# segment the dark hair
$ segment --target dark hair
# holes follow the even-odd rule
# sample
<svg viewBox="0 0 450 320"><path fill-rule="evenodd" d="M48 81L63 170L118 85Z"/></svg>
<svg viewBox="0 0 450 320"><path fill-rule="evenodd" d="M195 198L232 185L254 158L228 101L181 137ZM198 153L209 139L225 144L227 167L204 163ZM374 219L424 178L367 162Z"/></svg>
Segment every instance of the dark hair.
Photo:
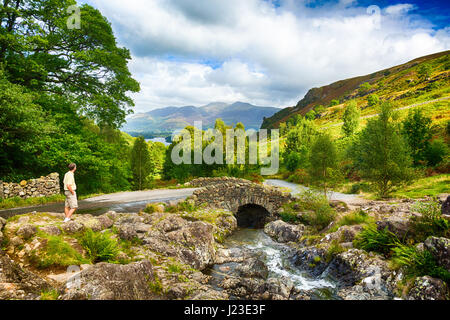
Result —
<svg viewBox="0 0 450 320"><path fill-rule="evenodd" d="M76 164L74 163L72 163L68 165L69 170L71 171L75 169L76 168Z"/></svg>

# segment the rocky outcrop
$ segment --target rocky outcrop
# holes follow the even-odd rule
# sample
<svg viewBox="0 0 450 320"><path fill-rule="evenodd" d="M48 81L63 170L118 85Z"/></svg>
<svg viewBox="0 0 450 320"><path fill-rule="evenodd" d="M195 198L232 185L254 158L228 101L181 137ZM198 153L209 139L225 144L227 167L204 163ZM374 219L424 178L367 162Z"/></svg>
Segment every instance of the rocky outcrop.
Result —
<svg viewBox="0 0 450 320"><path fill-rule="evenodd" d="M76 279L73 278L69 279L65 287L65 292L60 298L64 300L151 300L159 297L152 289L152 285L155 281L152 264L148 261L144 260L139 262L123 265L104 263L100 263L74 276Z"/></svg>
<svg viewBox="0 0 450 320"><path fill-rule="evenodd" d="M254 278L267 279L268 275L269 272L267 267L263 261L258 257L256 257L247 260L237 267L237 270L239 274L243 277L248 278Z"/></svg>
<svg viewBox="0 0 450 320"><path fill-rule="evenodd" d="M41 293L52 289L52 286L46 281L37 275L20 267L20 266L9 258L5 253L0 250L0 300L31 299L38 299Z"/></svg>
<svg viewBox="0 0 450 320"><path fill-rule="evenodd" d="M19 197L25 199L35 197L41 197L55 195L60 193L59 173L53 173L45 177L41 177L37 179L24 180L19 183L9 183L0 181L0 198L8 198Z"/></svg>
<svg viewBox="0 0 450 320"><path fill-rule="evenodd" d="M425 277L420 277L415 280L412 288L410 289L408 297L409 300L448 300L449 296L448 288L445 282L439 279L433 278L429 276L423 276Z"/></svg>
<svg viewBox="0 0 450 320"><path fill-rule="evenodd" d="M450 272L450 239L434 237L429 237L424 243L424 248L431 252L436 259L437 263L448 271Z"/></svg>
<svg viewBox="0 0 450 320"><path fill-rule="evenodd" d="M264 232L268 235L276 240L276 241L284 243L289 242L297 242L303 235L305 231L306 227L300 224L296 225L289 224L281 220L278 220L273 222L268 223L264 228Z"/></svg>
<svg viewBox="0 0 450 320"><path fill-rule="evenodd" d="M407 217L391 216L376 222L378 230L383 230L387 229L394 234L400 239L405 239L411 235L411 220Z"/></svg>
<svg viewBox="0 0 450 320"><path fill-rule="evenodd" d="M442 205L441 210L442 215L449 217L450 217L450 197L449 195L445 201L444 201Z"/></svg>

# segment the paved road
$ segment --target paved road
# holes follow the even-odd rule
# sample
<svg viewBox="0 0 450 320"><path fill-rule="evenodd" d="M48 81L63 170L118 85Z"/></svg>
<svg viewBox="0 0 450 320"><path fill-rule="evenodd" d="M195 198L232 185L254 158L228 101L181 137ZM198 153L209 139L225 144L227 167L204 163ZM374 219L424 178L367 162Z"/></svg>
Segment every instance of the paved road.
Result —
<svg viewBox="0 0 450 320"><path fill-rule="evenodd" d="M127 192L123 192L99 196L79 201L79 208L78 213L87 213L97 215L113 210L117 212L137 212L145 207L147 203L156 202L164 202L174 200L184 199L191 195L196 188L185 188L183 189L161 189L145 191ZM22 208L9 209L5 210L0 210L0 217L7 218L19 214L27 213L35 211L40 212L64 212L64 203L57 203L55 204L51 204Z"/></svg>
<svg viewBox="0 0 450 320"><path fill-rule="evenodd" d="M419 103L414 104L396 109L394 110L396 111L405 110L424 105L437 102L448 100L450 99L450 96L446 97ZM332 127L339 126L343 125L343 121L339 123L333 124L325 127L321 127L321 129L324 129ZM375 117L379 115L380 114L374 114L372 115L364 116L359 119L367 119Z"/></svg>

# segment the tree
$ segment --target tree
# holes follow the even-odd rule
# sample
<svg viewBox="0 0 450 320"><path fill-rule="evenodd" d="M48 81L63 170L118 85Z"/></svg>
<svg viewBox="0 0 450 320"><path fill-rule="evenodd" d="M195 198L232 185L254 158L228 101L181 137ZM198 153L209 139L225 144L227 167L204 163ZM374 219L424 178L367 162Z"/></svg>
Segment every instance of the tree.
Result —
<svg viewBox="0 0 450 320"><path fill-rule="evenodd" d="M332 107L340 104L339 100L338 99L334 99L330 102L329 107Z"/></svg>
<svg viewBox="0 0 450 320"><path fill-rule="evenodd" d="M367 82L364 83L359 86L359 87L358 91L360 95L363 95L369 92L371 88L371 85Z"/></svg>
<svg viewBox="0 0 450 320"><path fill-rule="evenodd" d="M432 136L432 131L431 127L432 123L432 119L424 115L421 109L418 109L409 111L407 118L403 122L403 132L407 139L411 152L413 160L415 165L418 165L421 161L425 160L425 152L429 147Z"/></svg>
<svg viewBox="0 0 450 320"><path fill-rule="evenodd" d="M13 1L5 0L0 7L0 63L3 63L8 78L12 83L21 85L29 89L40 93L60 95L71 101L78 111L95 120L99 124L106 124L119 128L125 121L125 116L130 113L130 109L134 104L128 93L140 91L138 82L132 78L127 65L131 57L128 49L118 47L110 24L97 9L85 4L81 6L81 25L79 29L67 27L68 7L77 3L73 0L19 0Z"/></svg>
<svg viewBox="0 0 450 320"><path fill-rule="evenodd" d="M306 119L310 120L314 120L316 117L316 112L314 110L310 110L305 116Z"/></svg>
<svg viewBox="0 0 450 320"><path fill-rule="evenodd" d="M317 115L318 113L319 115L323 113L324 111L325 113L326 108L322 105L318 105L320 106L316 106L314 109Z"/></svg>
<svg viewBox="0 0 450 320"><path fill-rule="evenodd" d="M304 152L305 146L308 150L314 138L318 134L318 130L315 125L313 121L307 120L302 118L299 124L290 130L287 135L286 142L286 149L288 153L292 152L296 152L300 153Z"/></svg>
<svg viewBox="0 0 450 320"><path fill-rule="evenodd" d="M329 134L320 134L315 140L312 146L309 160L310 164L309 173L314 184L323 189L325 195L327 194L327 190L330 185L335 185L340 179L340 174L337 167L338 163L338 152L335 144Z"/></svg>
<svg viewBox="0 0 450 320"><path fill-rule="evenodd" d="M418 76L420 80L424 81L428 79L432 74L433 70L433 68L430 64L426 63L422 63L417 69Z"/></svg>
<svg viewBox="0 0 450 320"><path fill-rule="evenodd" d="M135 189L140 190L144 189L148 180L149 175L151 174L153 169L150 157L150 153L148 144L143 137L138 137L135 141L131 153L131 167L133 174L133 180Z"/></svg>
<svg viewBox="0 0 450 320"><path fill-rule="evenodd" d="M377 106L379 104L380 100L379 96L376 94L372 94L370 95L369 95L367 99L368 103L368 106L371 107Z"/></svg>
<svg viewBox="0 0 450 320"><path fill-rule="evenodd" d="M347 106L344 112L343 119L344 125L343 123L342 130L346 137L353 135L356 131L358 129L359 125L360 112L355 101L351 101Z"/></svg>
<svg viewBox="0 0 450 320"><path fill-rule="evenodd" d="M286 167L288 170L292 172L299 168L302 163L302 156L297 152L290 152L286 159Z"/></svg>
<svg viewBox="0 0 450 320"><path fill-rule="evenodd" d="M426 150L424 154L429 166L433 166L432 167L436 166L441 163L444 159L449 153L449 149L446 143L441 139L434 139L430 144Z"/></svg>
<svg viewBox="0 0 450 320"><path fill-rule="evenodd" d="M372 183L380 197L386 197L398 186L408 183L412 178L413 172L411 168L412 162L408 145L404 137L400 131L400 126L395 122L396 116L391 105L388 103L381 104L381 111L379 117L368 121L367 125L358 137L351 153L355 166L361 172L362 176Z"/></svg>

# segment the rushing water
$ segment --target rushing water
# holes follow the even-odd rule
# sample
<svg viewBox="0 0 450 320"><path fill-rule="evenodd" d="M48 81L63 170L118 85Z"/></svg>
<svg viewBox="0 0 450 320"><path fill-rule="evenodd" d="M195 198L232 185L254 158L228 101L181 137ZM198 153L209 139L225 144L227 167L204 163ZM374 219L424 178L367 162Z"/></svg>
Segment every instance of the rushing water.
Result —
<svg viewBox="0 0 450 320"><path fill-rule="evenodd" d="M286 245L274 241L260 229L239 229L225 241L224 246L236 255L247 250L251 252L255 256L260 256L265 264L268 268L269 274L268 278L277 278L283 281L291 281L297 289L305 291L311 291L315 299L329 299L333 297L335 293L336 284L331 279L321 278L314 278L310 276L304 271L295 266L292 260L293 254L293 249ZM223 280L225 276L239 276L235 268L240 264L235 262L214 265L210 271L212 278L210 283L216 288L220 290L219 283Z"/></svg>

